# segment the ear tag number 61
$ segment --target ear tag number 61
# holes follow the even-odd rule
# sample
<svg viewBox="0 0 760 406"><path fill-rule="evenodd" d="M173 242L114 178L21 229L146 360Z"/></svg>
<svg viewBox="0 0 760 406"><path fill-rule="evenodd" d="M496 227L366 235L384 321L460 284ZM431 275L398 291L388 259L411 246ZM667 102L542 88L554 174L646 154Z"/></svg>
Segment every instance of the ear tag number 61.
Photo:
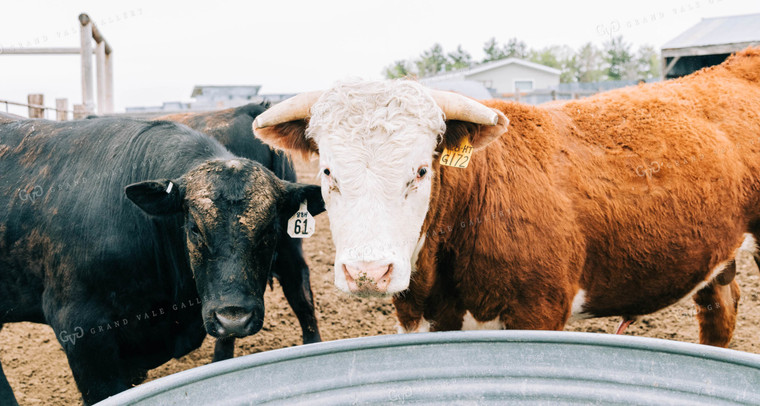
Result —
<svg viewBox="0 0 760 406"><path fill-rule="evenodd" d="M305 201L300 204L299 210L289 219L287 231L291 238L308 238L315 233L315 221L312 215L307 211L307 202Z"/></svg>

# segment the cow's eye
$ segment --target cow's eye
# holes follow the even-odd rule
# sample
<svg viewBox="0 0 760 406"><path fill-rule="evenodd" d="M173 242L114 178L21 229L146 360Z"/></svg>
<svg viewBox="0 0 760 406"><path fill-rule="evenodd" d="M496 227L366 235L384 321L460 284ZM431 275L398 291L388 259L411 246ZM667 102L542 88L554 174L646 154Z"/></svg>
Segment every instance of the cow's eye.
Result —
<svg viewBox="0 0 760 406"><path fill-rule="evenodd" d="M420 180L424 178L428 172L428 169L426 165L423 165L418 168L416 177L417 177L418 180Z"/></svg>
<svg viewBox="0 0 760 406"><path fill-rule="evenodd" d="M201 235L201 233L197 225L198 224L192 223L190 227L190 229L191 233L198 237L202 236Z"/></svg>
<svg viewBox="0 0 760 406"><path fill-rule="evenodd" d="M330 176L331 172L329 168L324 168L322 172L325 176Z"/></svg>

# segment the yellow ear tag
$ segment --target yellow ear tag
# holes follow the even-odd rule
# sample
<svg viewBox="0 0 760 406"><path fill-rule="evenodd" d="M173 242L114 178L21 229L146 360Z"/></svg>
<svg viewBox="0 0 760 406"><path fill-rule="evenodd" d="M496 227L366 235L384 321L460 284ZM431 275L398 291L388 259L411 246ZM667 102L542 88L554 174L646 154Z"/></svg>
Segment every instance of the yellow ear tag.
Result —
<svg viewBox="0 0 760 406"><path fill-rule="evenodd" d="M473 151L473 147L470 143L467 137L463 137L458 147L452 149L444 148L440 160L441 165L449 166L459 168L466 168L470 161Z"/></svg>
<svg viewBox="0 0 760 406"><path fill-rule="evenodd" d="M291 238L309 238L315 231L315 221L312 215L307 211L307 202L305 201L300 204L299 209L288 221L287 231Z"/></svg>

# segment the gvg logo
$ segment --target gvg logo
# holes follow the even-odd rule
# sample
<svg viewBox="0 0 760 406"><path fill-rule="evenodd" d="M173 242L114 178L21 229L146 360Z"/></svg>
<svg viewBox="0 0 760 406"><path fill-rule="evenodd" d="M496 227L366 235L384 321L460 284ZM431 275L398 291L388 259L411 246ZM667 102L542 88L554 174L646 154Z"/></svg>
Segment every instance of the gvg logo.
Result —
<svg viewBox="0 0 760 406"><path fill-rule="evenodd" d="M59 338L62 343L71 342L73 346L76 344L76 340L84 336L84 330L80 327L75 327L74 332L69 334L66 330L62 330L59 334Z"/></svg>
<svg viewBox="0 0 760 406"><path fill-rule="evenodd" d="M606 24L599 24L596 28L597 34L600 36L607 36L612 37L621 30L621 25L619 21L614 20Z"/></svg>
<svg viewBox="0 0 760 406"><path fill-rule="evenodd" d="M33 204L36 199L42 196L44 192L41 186L37 185L30 191L24 190L19 190L19 198L23 201L30 200Z"/></svg>
<svg viewBox="0 0 760 406"><path fill-rule="evenodd" d="M641 177L651 176L655 173L659 172L662 166L661 162L654 161L648 166L642 165L636 166L636 174Z"/></svg>

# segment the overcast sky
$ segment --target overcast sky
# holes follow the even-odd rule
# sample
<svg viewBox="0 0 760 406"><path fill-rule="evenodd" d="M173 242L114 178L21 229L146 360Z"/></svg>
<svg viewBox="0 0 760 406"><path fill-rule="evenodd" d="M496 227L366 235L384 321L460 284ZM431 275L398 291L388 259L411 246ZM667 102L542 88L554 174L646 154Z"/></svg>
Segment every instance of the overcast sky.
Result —
<svg viewBox="0 0 760 406"><path fill-rule="evenodd" d="M165 101L188 100L195 84L260 84L262 93L289 93L325 88L336 80L351 77L380 80L383 68L395 60L413 58L438 41L448 53L460 44L478 60L482 58L483 43L494 36L501 44L515 36L534 48L565 44L575 48L588 41L601 45L612 34L622 36L636 47L647 43L658 47L704 18L760 12L760 1L752 0L523 1L440 0L328 1L191 1L64 1L4 0L0 8L0 99L25 102L27 93L44 93L49 106L59 97L68 97L72 103L81 103L80 61L78 56L37 56L3 55L1 50L16 47L79 46L79 12L89 13L114 50L115 108L121 111L127 106L159 105Z"/></svg>

